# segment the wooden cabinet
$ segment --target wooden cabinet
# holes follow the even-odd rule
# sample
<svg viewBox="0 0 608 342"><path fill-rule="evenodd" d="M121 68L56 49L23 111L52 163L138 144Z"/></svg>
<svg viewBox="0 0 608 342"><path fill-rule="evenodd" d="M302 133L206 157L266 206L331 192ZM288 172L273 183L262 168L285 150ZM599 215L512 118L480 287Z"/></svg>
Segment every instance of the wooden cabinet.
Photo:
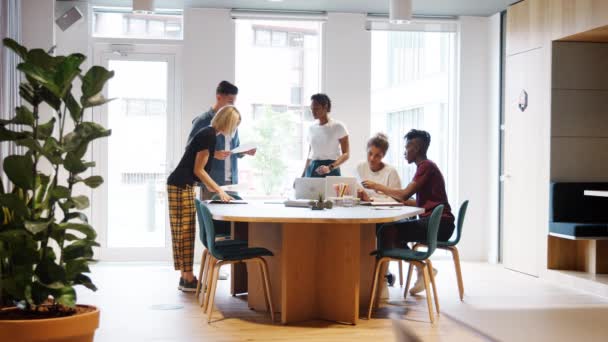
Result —
<svg viewBox="0 0 608 342"><path fill-rule="evenodd" d="M608 25L608 1L604 0L552 0L547 2L547 21L546 25L550 35L550 40L558 40L603 26Z"/></svg>
<svg viewBox="0 0 608 342"><path fill-rule="evenodd" d="M526 0L515 4L508 8L507 17L507 34L506 54L509 56L536 48L541 47L545 36L544 23L545 15L547 11L544 7L545 0Z"/></svg>

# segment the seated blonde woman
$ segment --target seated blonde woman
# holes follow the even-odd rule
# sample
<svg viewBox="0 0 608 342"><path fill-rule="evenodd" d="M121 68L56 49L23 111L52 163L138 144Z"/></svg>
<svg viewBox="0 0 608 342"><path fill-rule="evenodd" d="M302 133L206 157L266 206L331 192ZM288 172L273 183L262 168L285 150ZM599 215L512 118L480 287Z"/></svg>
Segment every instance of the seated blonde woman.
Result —
<svg viewBox="0 0 608 342"><path fill-rule="evenodd" d="M386 164L382 161L389 147L388 137L382 133L378 133L367 141L367 161L361 162L356 168L358 180L362 182L367 181L373 181L377 183L382 184L390 188L401 188L401 181L398 172L393 166ZM397 201L383 193L361 187L358 191L358 197L363 201Z"/></svg>

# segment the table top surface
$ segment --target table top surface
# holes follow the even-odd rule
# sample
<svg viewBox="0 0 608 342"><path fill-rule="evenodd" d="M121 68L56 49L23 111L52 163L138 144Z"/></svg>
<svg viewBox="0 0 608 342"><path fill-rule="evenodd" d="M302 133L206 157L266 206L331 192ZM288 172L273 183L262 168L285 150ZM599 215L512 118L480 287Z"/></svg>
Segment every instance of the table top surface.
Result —
<svg viewBox="0 0 608 342"><path fill-rule="evenodd" d="M603 197L608 197L608 191L592 190L585 190L584 193L584 195L588 196Z"/></svg>
<svg viewBox="0 0 608 342"><path fill-rule="evenodd" d="M367 206L343 207L335 207L331 209L319 210L312 210L308 208L286 207L281 202L247 201L247 204L209 204L208 206L215 220L239 222L262 222L285 223L322 223L363 224L388 223L416 216L424 212L423 208L405 206L389 207L373 207Z"/></svg>

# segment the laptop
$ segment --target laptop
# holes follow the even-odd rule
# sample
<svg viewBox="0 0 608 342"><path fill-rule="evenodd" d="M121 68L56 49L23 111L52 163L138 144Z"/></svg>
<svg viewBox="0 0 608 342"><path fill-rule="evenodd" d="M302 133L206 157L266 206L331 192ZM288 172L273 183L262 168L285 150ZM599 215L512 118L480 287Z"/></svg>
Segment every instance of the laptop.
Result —
<svg viewBox="0 0 608 342"><path fill-rule="evenodd" d="M357 178L353 177L333 176L329 176L325 178L325 194L327 198L336 197L349 196L356 197L357 195ZM346 184L344 191L341 196L337 191L339 184ZM333 186L336 185L336 187Z"/></svg>
<svg viewBox="0 0 608 342"><path fill-rule="evenodd" d="M325 184L326 182L324 178L295 178L295 198L297 199L318 200L320 194L325 196Z"/></svg>

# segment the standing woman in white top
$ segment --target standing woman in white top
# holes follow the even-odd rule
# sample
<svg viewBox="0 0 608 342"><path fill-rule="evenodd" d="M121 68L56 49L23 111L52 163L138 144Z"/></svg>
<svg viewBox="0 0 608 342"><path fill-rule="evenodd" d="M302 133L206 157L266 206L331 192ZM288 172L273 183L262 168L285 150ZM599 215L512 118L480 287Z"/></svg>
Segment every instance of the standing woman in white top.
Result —
<svg viewBox="0 0 608 342"><path fill-rule="evenodd" d="M391 188L401 188L401 183L399 175L397 171L393 166L386 164L382 161L389 147L388 137L382 133L378 133L367 141L367 160L360 163L357 167L357 175L360 181L370 180ZM359 198L364 201L396 201L383 193L381 193L371 190L360 188L358 191Z"/></svg>
<svg viewBox="0 0 608 342"><path fill-rule="evenodd" d="M331 101L326 94L316 94L311 97L311 109L314 119L318 120L309 128L309 149L308 158L303 172L302 177L316 177L337 176L341 176L339 166L349 159L349 143L348 132L341 122L334 120L329 117L329 113L331 110Z"/></svg>

